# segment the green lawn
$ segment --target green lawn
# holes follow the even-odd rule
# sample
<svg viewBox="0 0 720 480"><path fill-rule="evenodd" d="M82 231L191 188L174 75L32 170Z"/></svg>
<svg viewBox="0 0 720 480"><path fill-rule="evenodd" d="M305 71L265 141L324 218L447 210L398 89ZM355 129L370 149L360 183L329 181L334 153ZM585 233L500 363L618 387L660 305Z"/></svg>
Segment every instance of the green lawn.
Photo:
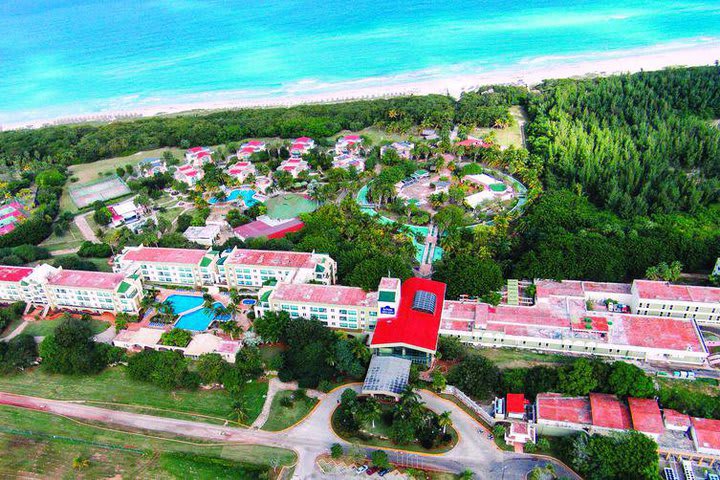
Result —
<svg viewBox="0 0 720 480"><path fill-rule="evenodd" d="M262 359L266 366L268 370L276 370L280 367L282 359L282 348L276 345L264 345L260 347L260 351Z"/></svg>
<svg viewBox="0 0 720 480"><path fill-rule="evenodd" d="M509 368L526 368L539 365L558 365L569 362L572 358L557 354L550 354L536 353L529 350L505 348L475 348L474 351L494 362L500 369Z"/></svg>
<svg viewBox="0 0 720 480"><path fill-rule="evenodd" d="M268 419L262 427L263 430L274 431L282 430L293 425L305 417L318 402L317 399L309 397L303 400L296 400L291 407L285 407L281 405L282 398L293 398L295 392L288 390L283 390L276 393L273 399Z"/></svg>
<svg viewBox="0 0 720 480"><path fill-rule="evenodd" d="M521 107L517 106L510 107L510 111L515 120L513 125L505 129L485 128L478 128L474 129L471 135L476 136L484 136L491 132L494 132L496 143L502 146L514 146L519 148L523 147L522 135L519 122L524 116L524 112Z"/></svg>
<svg viewBox="0 0 720 480"><path fill-rule="evenodd" d="M153 431L151 439L136 432L122 431L106 427L100 429L92 425L45 413L4 406L0 406L0 471L0 478L16 478L20 472L30 472L30 479L35 475L45 478L110 478L116 475L120 478L174 479L185 478L213 479L218 478L259 478L270 470L269 464L288 465L295 461L294 453L287 450L255 445L229 444L225 446L216 446L194 439L173 436L171 438ZM78 471L73 469L73 459L79 457L88 458L89 466Z"/></svg>
<svg viewBox="0 0 720 480"><path fill-rule="evenodd" d="M74 221L70 223L70 229L63 235L57 235L54 233L39 245L51 251L64 250L74 248L79 248L85 239Z"/></svg>
<svg viewBox="0 0 720 480"><path fill-rule="evenodd" d="M95 376L67 376L47 374L38 368L11 377L0 377L0 391L63 400L86 400L94 402L99 406L169 417L217 423L223 423L231 414L231 401L225 390L171 391L165 390L147 383L130 380L125 373L125 366L110 368ZM245 385L243 394L248 410L248 423L252 422L260 413L267 390L267 382L252 382Z"/></svg>
<svg viewBox="0 0 720 480"><path fill-rule="evenodd" d="M58 327L62 320L63 319L58 319L54 320L44 320L29 322L27 326L22 332L34 336L46 336L54 332L54 330ZM92 331L97 334L109 329L110 323L93 319L90 323Z"/></svg>
<svg viewBox="0 0 720 480"><path fill-rule="evenodd" d="M433 449L427 449L423 447L418 443L404 444L395 444L391 440L381 437L388 437L391 425L387 424L381 419L375 421L374 429L371 422L366 422L362 427L363 434L358 436L351 436L344 434L338 427L337 408L333 413L331 420L331 424L334 431L338 436L351 443L367 447L382 448L393 448L416 452L429 453L445 453L452 449L456 444L458 440L458 435L454 428L448 427L447 432L451 435L452 439L449 444ZM383 404L383 410L389 409L389 406Z"/></svg>
<svg viewBox="0 0 720 480"><path fill-rule="evenodd" d="M6 326L4 330L0 331L0 338L1 338L9 334L15 330L23 321L23 317L19 317L14 319Z"/></svg>

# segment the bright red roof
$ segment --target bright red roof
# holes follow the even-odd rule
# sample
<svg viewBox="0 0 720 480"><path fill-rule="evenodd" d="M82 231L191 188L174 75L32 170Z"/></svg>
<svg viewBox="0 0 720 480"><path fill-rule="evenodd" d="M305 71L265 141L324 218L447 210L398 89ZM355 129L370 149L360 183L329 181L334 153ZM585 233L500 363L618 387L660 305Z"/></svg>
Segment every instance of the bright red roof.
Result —
<svg viewBox="0 0 720 480"><path fill-rule="evenodd" d="M506 396L506 409L507 413L516 413L521 414L525 412L525 405L528 403L525 398L523 394L508 393Z"/></svg>
<svg viewBox="0 0 720 480"><path fill-rule="evenodd" d="M360 136L358 135L345 135L347 136L343 137L345 141L352 141L354 142L360 140Z"/></svg>
<svg viewBox="0 0 720 480"><path fill-rule="evenodd" d="M235 234L242 239L262 237L273 238L281 238L288 233L299 230L304 227L304 223L297 218L292 218L280 224L273 226L267 224L260 220L256 220L247 224L234 228Z"/></svg>
<svg viewBox="0 0 720 480"><path fill-rule="evenodd" d="M127 261L148 262L172 263L197 265L207 252L205 250L197 249L167 248L162 248L140 247L139 249L129 251L123 255L123 259Z"/></svg>
<svg viewBox="0 0 720 480"><path fill-rule="evenodd" d="M195 153L203 151L207 150L206 149L206 147L196 146L198 147L193 147L188 149L188 152Z"/></svg>
<svg viewBox="0 0 720 480"><path fill-rule="evenodd" d="M629 398L628 401L633 427L637 431L654 434L662 434L665 430L660 410L656 399L635 398Z"/></svg>
<svg viewBox="0 0 720 480"><path fill-rule="evenodd" d="M294 143L308 143L312 141L313 140L309 137L298 137L300 138L295 139Z"/></svg>
<svg viewBox="0 0 720 480"><path fill-rule="evenodd" d="M301 252L260 250L242 249L238 249L225 260L225 265L237 264L242 265L265 266L295 268L314 268L316 262L313 262L311 253Z"/></svg>
<svg viewBox="0 0 720 480"><path fill-rule="evenodd" d="M692 425L694 429L694 433L698 446L701 448L720 450L720 420L707 419L692 417Z"/></svg>
<svg viewBox="0 0 720 480"><path fill-rule="evenodd" d="M264 145L264 142L257 140L253 140L246 142L245 145L252 146L260 146Z"/></svg>
<svg viewBox="0 0 720 480"><path fill-rule="evenodd" d="M414 277L403 282L401 289L401 300L398 312L395 317L378 320L372 337L371 346L376 347L387 345L403 345L435 352L437 345L438 335L443 307L446 287L445 283ZM434 313L427 313L412 309L415 294L420 291L428 292L435 295L436 301Z"/></svg>
<svg viewBox="0 0 720 480"><path fill-rule="evenodd" d="M590 398L592 421L593 425L600 427L623 430L631 429L632 425L630 413L628 408L617 396L609 394L591 393Z"/></svg>
<svg viewBox="0 0 720 480"><path fill-rule="evenodd" d="M32 273L33 269L28 267L2 266L0 266L0 281L7 282L18 282Z"/></svg>
<svg viewBox="0 0 720 480"><path fill-rule="evenodd" d="M537 395L536 400L538 420L545 420L557 422L563 422L584 425L589 425L592 421L590 403L587 397L564 397L560 394L554 393L542 393Z"/></svg>

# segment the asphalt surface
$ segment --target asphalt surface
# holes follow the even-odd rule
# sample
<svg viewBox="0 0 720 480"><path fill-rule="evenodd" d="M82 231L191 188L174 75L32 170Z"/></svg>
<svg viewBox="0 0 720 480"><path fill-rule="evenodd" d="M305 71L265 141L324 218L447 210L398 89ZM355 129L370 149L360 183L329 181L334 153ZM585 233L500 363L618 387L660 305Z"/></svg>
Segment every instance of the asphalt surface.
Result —
<svg viewBox="0 0 720 480"><path fill-rule="evenodd" d="M316 456L328 452L332 443L339 443L347 447L351 446L335 435L330 426L331 415L338 403L344 387L328 394L305 420L282 432L267 432L263 430L228 427L203 423L106 409L78 403L45 399L0 392L0 404L8 405L136 429L180 435L211 441L269 445L293 450L299 455L294 477L298 479L320 479L324 476L315 466ZM428 407L437 412L450 411L453 425L459 436L458 444L448 453L436 455L426 455L395 451L388 451L391 461L401 464L455 472L471 469L479 479L524 480L527 472L540 463L548 463L530 455L500 451L487 436L478 423L455 404L426 391L421 391L421 397ZM557 475L575 479L580 478L560 464L555 462ZM359 391L359 384L348 387Z"/></svg>

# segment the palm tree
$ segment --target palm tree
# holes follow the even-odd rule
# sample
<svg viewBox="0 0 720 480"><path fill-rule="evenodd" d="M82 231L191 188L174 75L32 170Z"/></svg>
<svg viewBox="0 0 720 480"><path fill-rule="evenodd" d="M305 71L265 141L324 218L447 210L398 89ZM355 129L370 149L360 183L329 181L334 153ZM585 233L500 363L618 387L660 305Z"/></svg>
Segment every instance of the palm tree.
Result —
<svg viewBox="0 0 720 480"><path fill-rule="evenodd" d="M230 418L238 423L242 424L247 418L247 414L245 402L241 398L237 398L232 401Z"/></svg>
<svg viewBox="0 0 720 480"><path fill-rule="evenodd" d="M449 426L452 426L452 421L450 417L451 413L450 411L444 411L443 413L438 416L438 425L442 427L443 429L443 434L447 433L446 432L446 428Z"/></svg>
<svg viewBox="0 0 720 480"><path fill-rule="evenodd" d="M241 327L234 321L230 320L231 321L220 322L219 327L221 331L230 336L231 340L234 340L234 336L238 334L242 331Z"/></svg>
<svg viewBox="0 0 720 480"><path fill-rule="evenodd" d="M213 305L215 302L214 298L211 294L207 293L202 294L203 302L203 307L207 309L213 309Z"/></svg>
<svg viewBox="0 0 720 480"><path fill-rule="evenodd" d="M365 401L363 415L366 419L371 421L372 427L375 430L375 420L379 419L382 413L381 407L378 401L374 398L369 398Z"/></svg>

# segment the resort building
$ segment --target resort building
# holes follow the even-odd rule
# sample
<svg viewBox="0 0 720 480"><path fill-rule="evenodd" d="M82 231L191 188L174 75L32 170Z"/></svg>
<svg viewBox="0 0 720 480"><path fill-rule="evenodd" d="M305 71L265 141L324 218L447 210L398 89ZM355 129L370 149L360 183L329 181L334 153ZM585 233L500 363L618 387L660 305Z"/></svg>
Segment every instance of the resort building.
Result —
<svg viewBox="0 0 720 480"><path fill-rule="evenodd" d="M190 342L186 347L166 346L161 344L161 339L164 329L143 327L137 330L123 330L112 341L113 345L130 351L141 351L146 349L161 350L172 350L181 352L185 357L196 359L207 353L218 353L226 362L234 363L237 352L241 349L242 345L240 341L227 340L209 333L203 333L195 334Z"/></svg>
<svg viewBox="0 0 720 480"><path fill-rule="evenodd" d="M410 372L412 364L410 360L394 357L373 355L371 359L361 391L361 395L384 398L391 398L397 401L406 389L409 382Z"/></svg>
<svg viewBox="0 0 720 480"><path fill-rule="evenodd" d="M290 155L293 157L300 157L308 152L316 146L314 140L308 137L299 137L293 141L289 149Z"/></svg>
<svg viewBox="0 0 720 480"><path fill-rule="evenodd" d="M691 422L690 432L693 444L698 453L715 456L720 456L720 420L708 419L692 417Z"/></svg>
<svg viewBox="0 0 720 480"><path fill-rule="evenodd" d="M128 200L108 206L108 209L111 215L111 225L114 227L118 227L122 225L139 221L141 218L143 209L135 205L133 199L128 199Z"/></svg>
<svg viewBox="0 0 720 480"><path fill-rule="evenodd" d="M183 234L184 237L190 241L205 246L212 246L221 234L221 227L218 225L207 225L205 226L191 226L187 228Z"/></svg>
<svg viewBox="0 0 720 480"><path fill-rule="evenodd" d="M254 187L255 191L263 194L267 192L273 184L272 179L268 176L256 176Z"/></svg>
<svg viewBox="0 0 720 480"><path fill-rule="evenodd" d="M201 180L204 176L204 171L195 167L192 165L183 165L185 166L178 167L174 174L174 178L179 181L185 183L191 187L195 186L199 180Z"/></svg>
<svg viewBox="0 0 720 480"><path fill-rule="evenodd" d="M440 334L454 336L466 342L487 347L506 347L565 353L603 356L696 365L702 365L709 355L695 320L648 316L622 312L614 305L629 303L632 297L631 286L627 284L569 281L558 282L537 280L536 285L536 303L532 306L500 304L496 306L470 301L446 301Z"/></svg>
<svg viewBox="0 0 720 480"><path fill-rule="evenodd" d="M456 146L460 147L469 148L489 148L492 144L483 140L468 136L468 138L457 142Z"/></svg>
<svg viewBox="0 0 720 480"><path fill-rule="evenodd" d="M406 160L412 158L412 151L416 145L414 143L406 141L402 141L400 142L395 142L389 145L382 146L380 152L381 156L385 154L386 151L391 150L396 151L399 157Z"/></svg>
<svg viewBox="0 0 720 480"><path fill-rule="evenodd" d="M680 285L676 285L661 281L635 280L632 285L631 290L632 298L629 304L634 312L641 315L649 315L661 317L669 317L694 320L701 325L720 325L720 288Z"/></svg>
<svg viewBox="0 0 720 480"><path fill-rule="evenodd" d="M351 167L354 167L357 172L362 172L365 168L365 163L363 159L354 155L350 154L341 154L334 157L332 164L333 168L339 168L347 170Z"/></svg>
<svg viewBox="0 0 720 480"><path fill-rule="evenodd" d="M185 159L187 163L197 167L202 167L204 164L212 162L212 150L208 147L192 147L186 151L185 155Z"/></svg>
<svg viewBox="0 0 720 480"><path fill-rule="evenodd" d="M166 163L163 159L155 157L151 157L143 159L139 162L137 167L140 173L144 177L152 177L156 174L161 174L167 172L167 167Z"/></svg>
<svg viewBox="0 0 720 480"><path fill-rule="evenodd" d="M329 327L334 328L353 330L369 330L374 328L377 317L378 294L374 292L365 292L362 288L331 285L277 283L277 285L265 287L259 291L259 300L255 307L255 312L259 317L266 311L287 311L292 318L313 318L319 320Z"/></svg>
<svg viewBox="0 0 720 480"><path fill-rule="evenodd" d="M266 149L266 143L262 141L258 140L250 140L240 146L240 151L252 151L252 153L256 153L262 151Z"/></svg>
<svg viewBox="0 0 720 480"><path fill-rule="evenodd" d="M0 266L0 303L23 301L30 305L43 307L47 309L56 309L86 312L120 312L137 313L143 293L142 281L137 276L112 273L66 270L42 264L32 268Z"/></svg>
<svg viewBox="0 0 720 480"><path fill-rule="evenodd" d="M255 250L235 249L228 252L197 249L157 248L141 246L137 247L126 247L123 252L115 257L113 267L116 272L138 273L144 282L198 287L203 286L219 286L231 288L258 288L267 282L303 283L312 281L324 284L331 284L335 282L336 264L328 255L313 253Z"/></svg>
<svg viewBox="0 0 720 480"><path fill-rule="evenodd" d="M18 202L14 201L5 204L0 207L0 236L7 234L14 230L17 224L27 218L27 214L25 212L23 206Z"/></svg>
<svg viewBox="0 0 720 480"><path fill-rule="evenodd" d="M407 359L426 366L432 363L437 349L438 336L443 310L446 285L440 282L419 278L411 278L403 282L398 292L398 279L382 279L379 287L378 305L382 305L379 311L384 314L378 320L371 338L370 347L374 354L381 356L394 356Z"/></svg>
<svg viewBox="0 0 720 480"><path fill-rule="evenodd" d="M217 263L219 283L226 284L230 287L260 287L271 281L295 284L314 282L329 285L334 284L337 266L335 261L329 255L312 253L281 251L251 250L234 248L230 254L222 257Z"/></svg>
<svg viewBox="0 0 720 480"><path fill-rule="evenodd" d="M232 177L240 182L244 182L248 176L256 174L256 169L254 165L249 161L240 161L228 167L227 173Z"/></svg>
<svg viewBox="0 0 720 480"><path fill-rule="evenodd" d="M336 154L340 155L344 153L347 154L351 153L356 150L358 146L362 145L362 138L358 135L346 135L338 139L335 146L335 150Z"/></svg>
<svg viewBox="0 0 720 480"><path fill-rule="evenodd" d="M282 161L280 165L277 169L277 171L284 171L289 173L293 178L297 178L300 173L310 169L308 162L299 158L289 158L289 159Z"/></svg>

